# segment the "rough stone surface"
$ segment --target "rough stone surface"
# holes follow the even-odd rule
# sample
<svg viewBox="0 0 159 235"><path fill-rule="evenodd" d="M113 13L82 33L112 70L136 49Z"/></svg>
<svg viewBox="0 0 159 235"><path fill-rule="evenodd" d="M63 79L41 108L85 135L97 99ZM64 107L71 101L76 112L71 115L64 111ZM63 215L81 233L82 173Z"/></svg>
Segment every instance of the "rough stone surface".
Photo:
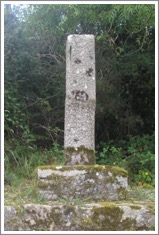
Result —
<svg viewBox="0 0 159 235"><path fill-rule="evenodd" d="M101 201L105 200L110 201L120 200L125 199L126 195L126 189L128 184L127 173L124 169L117 167L106 166L96 165L91 166L83 165L78 165L76 166L43 166L38 168L38 187L40 192L43 196L49 200L55 200L58 198L67 198L70 200L77 198L82 198L82 199L86 198L88 200Z"/></svg>
<svg viewBox="0 0 159 235"><path fill-rule="evenodd" d="M55 204L57 205L46 205L28 204L24 205L21 209L21 213L17 212L19 211L13 207L5 207L5 221L4 225L5 231L155 231L155 226L154 205L135 204L121 203L109 203L95 203L85 204L81 206L73 205ZM11 217L10 211L14 212Z"/></svg>
<svg viewBox="0 0 159 235"><path fill-rule="evenodd" d="M71 35L67 37L66 56L66 88L65 111L65 133L64 137L65 159L65 164L68 165L86 164L91 165L95 163L94 148L95 150L95 136L94 132L95 126L95 109L96 93L95 70L95 50L94 35Z"/></svg>
<svg viewBox="0 0 159 235"><path fill-rule="evenodd" d="M20 213L18 213L18 211L15 207L11 206L5 206L4 209L4 230L9 231L27 231L28 229L28 227L26 223L23 223L23 220ZM23 208L20 209L23 210Z"/></svg>

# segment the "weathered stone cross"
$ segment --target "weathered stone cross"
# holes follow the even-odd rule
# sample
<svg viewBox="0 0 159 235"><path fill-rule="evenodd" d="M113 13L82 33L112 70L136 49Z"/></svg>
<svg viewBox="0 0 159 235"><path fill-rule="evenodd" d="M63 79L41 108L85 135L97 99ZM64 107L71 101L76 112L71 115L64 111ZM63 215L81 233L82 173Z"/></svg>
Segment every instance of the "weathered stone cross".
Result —
<svg viewBox="0 0 159 235"><path fill-rule="evenodd" d="M80 164L91 165L95 164L95 156L94 152L95 144L95 136L94 132L95 126L95 111L96 93L95 70L95 50L94 35L70 35L67 40L66 55L66 89L65 112L65 136L64 140L65 156L65 165L75 165Z"/></svg>
<svg viewBox="0 0 159 235"><path fill-rule="evenodd" d="M130 231L131 229L136 231L147 230L153 230L155 222L155 218L152 204L150 208L143 204L121 203L119 200L125 199L127 183L127 173L123 168L101 165L95 165L94 143L95 103L95 60L94 39L94 35L69 35L67 42L67 49L66 53L67 57L66 80L65 122L65 165L60 166L52 165L38 167L38 190L48 201L52 200L57 201L50 205L25 204L22 209L23 213L18 216L15 209L8 206L5 215L9 215L6 224L7 230L14 226L16 231L19 225L19 230L36 231L99 231ZM78 205L76 199L80 200L84 205ZM64 199L65 203L59 202L59 199ZM116 204L108 201L115 201L119 201Z"/></svg>
<svg viewBox="0 0 159 235"><path fill-rule="evenodd" d="M127 185L127 172L124 170L118 167L95 165L95 111L96 93L95 70L95 44L93 35L70 35L67 40L66 55L66 89L65 112L65 136L64 141L65 165L61 166L42 166L38 168L38 186L39 190L43 195L46 198L50 200L56 200L60 198L67 198L70 200L77 198L102 201L105 200L113 201L125 198L125 192Z"/></svg>

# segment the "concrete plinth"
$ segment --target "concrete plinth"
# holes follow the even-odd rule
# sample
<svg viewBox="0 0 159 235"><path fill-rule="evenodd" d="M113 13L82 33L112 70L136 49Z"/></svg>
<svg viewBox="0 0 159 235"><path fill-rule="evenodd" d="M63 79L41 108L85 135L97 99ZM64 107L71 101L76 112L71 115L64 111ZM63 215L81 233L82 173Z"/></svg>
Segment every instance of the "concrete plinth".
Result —
<svg viewBox="0 0 159 235"><path fill-rule="evenodd" d="M106 166L96 165L91 166L81 165L75 166L43 166L38 168L38 188L40 192L43 196L49 200L56 200L60 198L71 200L78 198L96 201L105 201L103 200L112 201L125 199L126 194L126 190L128 183L127 176L127 172L121 168L117 167Z"/></svg>

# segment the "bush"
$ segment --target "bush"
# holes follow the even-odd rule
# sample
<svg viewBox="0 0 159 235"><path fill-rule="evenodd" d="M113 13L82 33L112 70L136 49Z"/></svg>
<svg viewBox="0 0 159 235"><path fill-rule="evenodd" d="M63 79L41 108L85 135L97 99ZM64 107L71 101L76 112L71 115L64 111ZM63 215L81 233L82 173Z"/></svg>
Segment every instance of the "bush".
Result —
<svg viewBox="0 0 159 235"><path fill-rule="evenodd" d="M149 134L141 136L135 136L130 138L129 141L121 141L116 144L116 146L113 146L114 143L112 141L104 145L103 143L97 148L101 148L101 146L104 146L101 151L97 151L97 157L96 161L98 164L102 164L117 165L124 168L128 170L130 182L134 182L139 184L148 183L154 185L155 177L155 146L154 135L147 135Z"/></svg>

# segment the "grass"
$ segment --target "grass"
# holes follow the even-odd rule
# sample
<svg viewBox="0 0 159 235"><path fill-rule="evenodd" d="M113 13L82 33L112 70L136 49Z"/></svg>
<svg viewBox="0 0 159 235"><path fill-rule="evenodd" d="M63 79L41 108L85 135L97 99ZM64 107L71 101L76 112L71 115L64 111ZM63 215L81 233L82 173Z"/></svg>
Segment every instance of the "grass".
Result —
<svg viewBox="0 0 159 235"><path fill-rule="evenodd" d="M154 187L150 186L149 187L141 186L132 186L134 187L129 187L128 189L128 193L127 198L130 200L144 201L153 202L155 201L155 191Z"/></svg>
<svg viewBox="0 0 159 235"><path fill-rule="evenodd" d="M46 202L46 201L37 191L34 185L32 180L22 179L12 185L5 185L4 190L4 201L5 205L21 205L30 203L34 203L45 204ZM19 181L19 185L18 183Z"/></svg>
<svg viewBox="0 0 159 235"><path fill-rule="evenodd" d="M66 205L71 205L84 206L84 204L88 203L90 200L90 198L88 197L83 199L79 198L71 199L71 200L68 198L59 199L58 202L63 204Z"/></svg>

